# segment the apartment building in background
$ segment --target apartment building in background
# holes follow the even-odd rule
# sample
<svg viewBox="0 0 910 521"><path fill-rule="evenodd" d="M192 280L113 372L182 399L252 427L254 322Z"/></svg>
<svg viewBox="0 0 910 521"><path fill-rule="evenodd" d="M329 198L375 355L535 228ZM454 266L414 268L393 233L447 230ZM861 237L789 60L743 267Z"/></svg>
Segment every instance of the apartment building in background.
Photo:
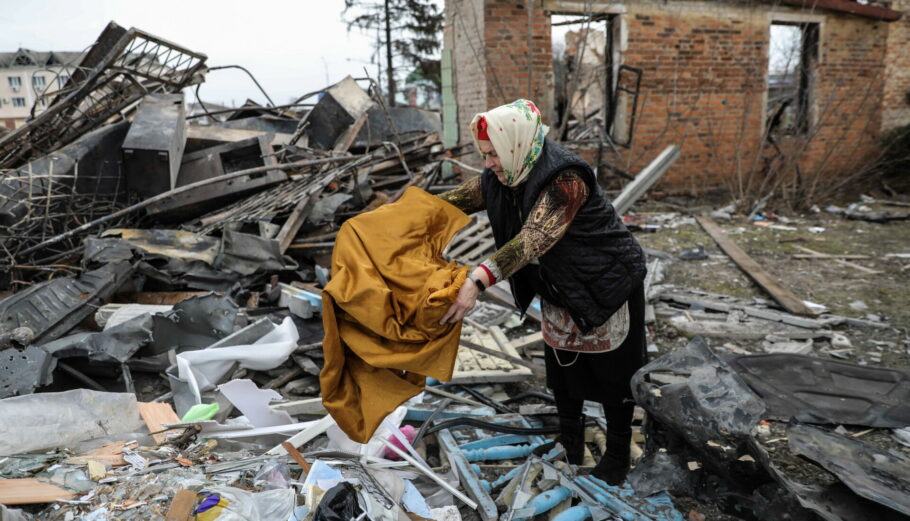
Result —
<svg viewBox="0 0 910 521"><path fill-rule="evenodd" d="M50 100L47 96L59 90L64 86L84 55L82 52L62 52L58 51L40 52L22 48L14 52L0 52L0 128L13 129L22 126L32 113L32 107L36 104L34 114L38 114L46 107Z"/></svg>

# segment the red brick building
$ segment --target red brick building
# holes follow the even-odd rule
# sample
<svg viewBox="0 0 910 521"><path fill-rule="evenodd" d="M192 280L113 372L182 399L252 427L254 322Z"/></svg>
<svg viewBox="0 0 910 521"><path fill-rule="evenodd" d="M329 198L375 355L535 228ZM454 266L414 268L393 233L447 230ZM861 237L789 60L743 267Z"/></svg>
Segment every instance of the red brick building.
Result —
<svg viewBox="0 0 910 521"><path fill-rule="evenodd" d="M670 144L681 145L682 156L661 181L663 188L693 193L712 188L769 190L776 180L798 178L801 187L824 184L861 172L878 155L878 136L885 130L910 123L910 0L859 3L851 0L619 0L446 0L445 52L451 64L451 86L456 106L449 105L448 117L457 116L458 142L470 142L467 126L475 113L522 96L536 101L553 125L565 111L554 92L553 20L564 14L588 24L606 24L605 83L615 85L620 64L643 71L631 147L600 151L602 160L630 172L638 172ZM628 97L620 97L597 117L612 122L615 136L630 125L632 112ZM787 64L778 64L780 34L798 41ZM595 161L595 145L578 144L588 158Z"/></svg>

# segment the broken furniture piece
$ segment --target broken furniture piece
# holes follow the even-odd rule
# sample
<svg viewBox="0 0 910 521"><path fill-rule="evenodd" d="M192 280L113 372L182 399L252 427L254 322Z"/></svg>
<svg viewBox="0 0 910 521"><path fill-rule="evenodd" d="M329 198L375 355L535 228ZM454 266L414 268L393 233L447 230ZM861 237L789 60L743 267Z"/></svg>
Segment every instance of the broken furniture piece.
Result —
<svg viewBox="0 0 910 521"><path fill-rule="evenodd" d="M221 207L227 203L235 201L245 195L263 189L287 179L287 175L282 171L278 169L225 180L207 185L188 192L184 192L151 205L146 209L149 215L161 218L188 220L193 217ZM277 161L271 151L270 146L264 137L261 136L208 148L184 155L176 183L178 187L248 169L276 165Z"/></svg>
<svg viewBox="0 0 910 521"><path fill-rule="evenodd" d="M143 99L122 145L124 174L128 191L137 194L144 199L163 193L176 187L186 140L184 98L182 92L173 94L150 94Z"/></svg>

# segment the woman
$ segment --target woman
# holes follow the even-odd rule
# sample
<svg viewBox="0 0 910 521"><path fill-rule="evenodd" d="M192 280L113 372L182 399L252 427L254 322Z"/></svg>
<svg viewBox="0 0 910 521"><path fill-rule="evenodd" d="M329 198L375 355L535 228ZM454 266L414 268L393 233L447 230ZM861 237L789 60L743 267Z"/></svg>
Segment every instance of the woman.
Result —
<svg viewBox="0 0 910 521"><path fill-rule="evenodd" d="M633 409L630 378L645 361L643 278L646 272L644 254L607 199L589 165L561 145L545 138L548 127L542 124L540 112L532 101L519 100L475 116L470 125L476 147L484 159L485 172L439 197L468 213L487 210L498 251L470 272L471 284L463 284L457 299L441 322L460 321L486 287L508 278L518 308L524 311L537 294L541 299L543 336L546 343L547 386L553 390L558 412L560 432L554 443L561 443L571 464L580 464L584 453L583 399L602 403L608 427L606 452L591 474L614 486L623 482L628 473Z"/></svg>

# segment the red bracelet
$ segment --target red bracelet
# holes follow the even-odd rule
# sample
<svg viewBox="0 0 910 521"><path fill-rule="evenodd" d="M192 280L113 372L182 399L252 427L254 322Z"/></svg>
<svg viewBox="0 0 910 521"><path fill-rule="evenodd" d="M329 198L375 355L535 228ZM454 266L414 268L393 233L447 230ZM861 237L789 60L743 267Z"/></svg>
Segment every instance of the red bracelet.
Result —
<svg viewBox="0 0 910 521"><path fill-rule="evenodd" d="M489 268L482 264L480 264L479 267L484 270L487 275L490 282L489 286L493 286L496 282L496 278L493 274Z"/></svg>

